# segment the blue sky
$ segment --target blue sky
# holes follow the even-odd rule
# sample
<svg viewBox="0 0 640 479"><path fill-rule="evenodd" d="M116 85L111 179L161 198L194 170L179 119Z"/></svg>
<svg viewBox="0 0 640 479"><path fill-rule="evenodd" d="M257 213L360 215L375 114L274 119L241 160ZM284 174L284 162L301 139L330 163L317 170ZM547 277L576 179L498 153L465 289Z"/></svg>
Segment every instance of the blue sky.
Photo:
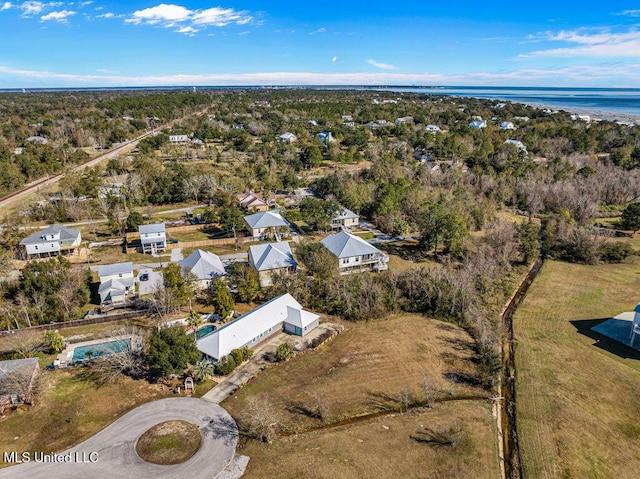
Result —
<svg viewBox="0 0 640 479"><path fill-rule="evenodd" d="M101 0L85 1L0 1L0 88L184 85L372 84L640 87L640 2L614 1L592 3L543 0L520 5L512 1L347 1L326 0L322 2L288 1L261 2L240 0L204 1L133 1L125 4Z"/></svg>

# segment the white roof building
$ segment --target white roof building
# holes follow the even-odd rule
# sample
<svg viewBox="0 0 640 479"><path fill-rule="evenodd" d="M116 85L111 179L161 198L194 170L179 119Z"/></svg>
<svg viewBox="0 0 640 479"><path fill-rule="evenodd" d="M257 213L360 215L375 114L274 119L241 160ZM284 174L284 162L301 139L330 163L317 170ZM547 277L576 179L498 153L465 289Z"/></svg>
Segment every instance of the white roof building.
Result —
<svg viewBox="0 0 640 479"><path fill-rule="evenodd" d="M282 229L288 229L289 225L285 219L278 213L269 211L267 212L262 212L247 216L244 217L245 225L253 237L260 237L264 235L267 229L273 228L277 234Z"/></svg>
<svg viewBox="0 0 640 479"><path fill-rule="evenodd" d="M164 223L156 223L158 224L139 225L138 229L140 234L140 239L142 247L143 253L149 253L153 254L159 251L164 251L166 248L166 231Z"/></svg>
<svg viewBox="0 0 640 479"><path fill-rule="evenodd" d="M293 133L289 132L285 132L285 133L281 135L278 137L278 141L282 142L291 143L296 142L297 138Z"/></svg>
<svg viewBox="0 0 640 479"><path fill-rule="evenodd" d="M427 125L426 127L426 131L433 133L439 133L441 130L438 126L434 125Z"/></svg>
<svg viewBox="0 0 640 479"><path fill-rule="evenodd" d="M169 135L169 142L173 144L184 144L189 142L190 141L188 136L186 135Z"/></svg>
<svg viewBox="0 0 640 479"><path fill-rule="evenodd" d="M126 262L117 264L103 265L98 267L98 273L100 280L98 291L101 300L101 304L110 303L120 303L126 301L127 296L133 289L135 282L133 272L133 262Z"/></svg>
<svg viewBox="0 0 640 479"><path fill-rule="evenodd" d="M218 360L227 355L233 350L245 346L253 346L271 335L283 330L301 336L315 328L319 322L319 315L303 310L302 306L288 293L271 300L198 340L197 347L207 357Z"/></svg>
<svg viewBox="0 0 640 479"><path fill-rule="evenodd" d="M365 271L380 271L388 269L389 257L363 239L355 235L341 231L323 239L321 242L338 260L338 267L340 274L346 274Z"/></svg>
<svg viewBox="0 0 640 479"><path fill-rule="evenodd" d="M469 123L469 127L473 129L479 129L486 128L487 124L485 120L475 120Z"/></svg>
<svg viewBox="0 0 640 479"><path fill-rule="evenodd" d="M354 227L359 225L359 215L352 211L347 208L341 207L332 220L331 228L335 229L343 227L350 228Z"/></svg>
<svg viewBox="0 0 640 479"><path fill-rule="evenodd" d="M527 154L527 148L520 140L508 139L503 143L510 145L514 145L517 149L522 151Z"/></svg>
<svg viewBox="0 0 640 479"><path fill-rule="evenodd" d="M72 252L79 248L81 241L81 231L70 229L60 224L55 224L34 233L23 239L19 244L25 248L27 258L45 255L53 255L65 252Z"/></svg>
<svg viewBox="0 0 640 479"><path fill-rule="evenodd" d="M212 279L225 274L224 265L218 256L212 253L199 249L197 249L186 258L177 262L185 272L189 272L195 276L200 283L201 287L207 287Z"/></svg>
<svg viewBox="0 0 640 479"><path fill-rule="evenodd" d="M514 123L506 121L505 121L500 124L500 129L503 130L515 130L516 128L514 124Z"/></svg>
<svg viewBox="0 0 640 479"><path fill-rule="evenodd" d="M293 256L290 246L288 242L276 242L250 246L248 255L249 265L258 271L261 286L266 287L272 285L271 276L275 271L292 272L296 270L298 265Z"/></svg>

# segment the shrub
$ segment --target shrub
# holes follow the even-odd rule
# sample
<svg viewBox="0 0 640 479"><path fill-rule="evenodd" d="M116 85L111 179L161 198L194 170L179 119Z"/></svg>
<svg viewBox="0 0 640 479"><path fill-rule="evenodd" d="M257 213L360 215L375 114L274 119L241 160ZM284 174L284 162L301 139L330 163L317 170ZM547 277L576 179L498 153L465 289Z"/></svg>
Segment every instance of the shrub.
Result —
<svg viewBox="0 0 640 479"><path fill-rule="evenodd" d="M620 263L633 254L634 254L634 249L629 244L620 242L604 243L600 248L599 251L601 261L608 263Z"/></svg>
<svg viewBox="0 0 640 479"><path fill-rule="evenodd" d="M215 374L221 376L227 375L233 371L237 367L237 363L235 362L234 358L231 354L226 356L225 356L218 361L215 365Z"/></svg>
<svg viewBox="0 0 640 479"><path fill-rule="evenodd" d="M292 357L294 355L294 351L288 343L283 343L278 346L275 356L276 361L280 362L285 361Z"/></svg>
<svg viewBox="0 0 640 479"><path fill-rule="evenodd" d="M236 366L241 364L244 360L244 356L242 350L240 349L233 349L230 354L233 358L233 359L236 364Z"/></svg>

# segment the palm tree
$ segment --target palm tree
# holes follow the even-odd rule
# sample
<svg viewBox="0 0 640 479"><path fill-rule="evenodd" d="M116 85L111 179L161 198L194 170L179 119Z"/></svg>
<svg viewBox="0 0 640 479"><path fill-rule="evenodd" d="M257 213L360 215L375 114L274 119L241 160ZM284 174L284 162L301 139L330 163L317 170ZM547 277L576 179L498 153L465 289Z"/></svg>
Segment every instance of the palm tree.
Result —
<svg viewBox="0 0 640 479"><path fill-rule="evenodd" d="M197 362L193 368L193 374L196 380L200 382L214 375L215 368L213 363L211 361L204 359L206 360L201 360Z"/></svg>
<svg viewBox="0 0 640 479"><path fill-rule="evenodd" d="M202 321L202 316L198 313L192 310L187 318L187 326L191 329L196 330L203 320Z"/></svg>

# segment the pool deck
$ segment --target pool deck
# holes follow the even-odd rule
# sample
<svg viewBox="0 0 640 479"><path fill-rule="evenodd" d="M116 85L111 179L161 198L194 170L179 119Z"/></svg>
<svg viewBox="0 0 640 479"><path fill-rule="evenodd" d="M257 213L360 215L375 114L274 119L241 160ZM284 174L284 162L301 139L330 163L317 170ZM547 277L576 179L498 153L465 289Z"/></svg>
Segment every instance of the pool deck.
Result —
<svg viewBox="0 0 640 479"><path fill-rule="evenodd" d="M61 365L69 365L73 363L73 352L77 347L90 346L108 342L125 340L129 339L134 348L141 346L142 340L138 335L122 335L107 338L103 338L89 341L68 344L64 350L57 356L57 359Z"/></svg>
<svg viewBox="0 0 640 479"><path fill-rule="evenodd" d="M591 329L609 338L636 349L640 349L640 338L636 337L633 345L630 344L630 336L632 324L633 324L634 312L624 312L597 325L592 328Z"/></svg>

